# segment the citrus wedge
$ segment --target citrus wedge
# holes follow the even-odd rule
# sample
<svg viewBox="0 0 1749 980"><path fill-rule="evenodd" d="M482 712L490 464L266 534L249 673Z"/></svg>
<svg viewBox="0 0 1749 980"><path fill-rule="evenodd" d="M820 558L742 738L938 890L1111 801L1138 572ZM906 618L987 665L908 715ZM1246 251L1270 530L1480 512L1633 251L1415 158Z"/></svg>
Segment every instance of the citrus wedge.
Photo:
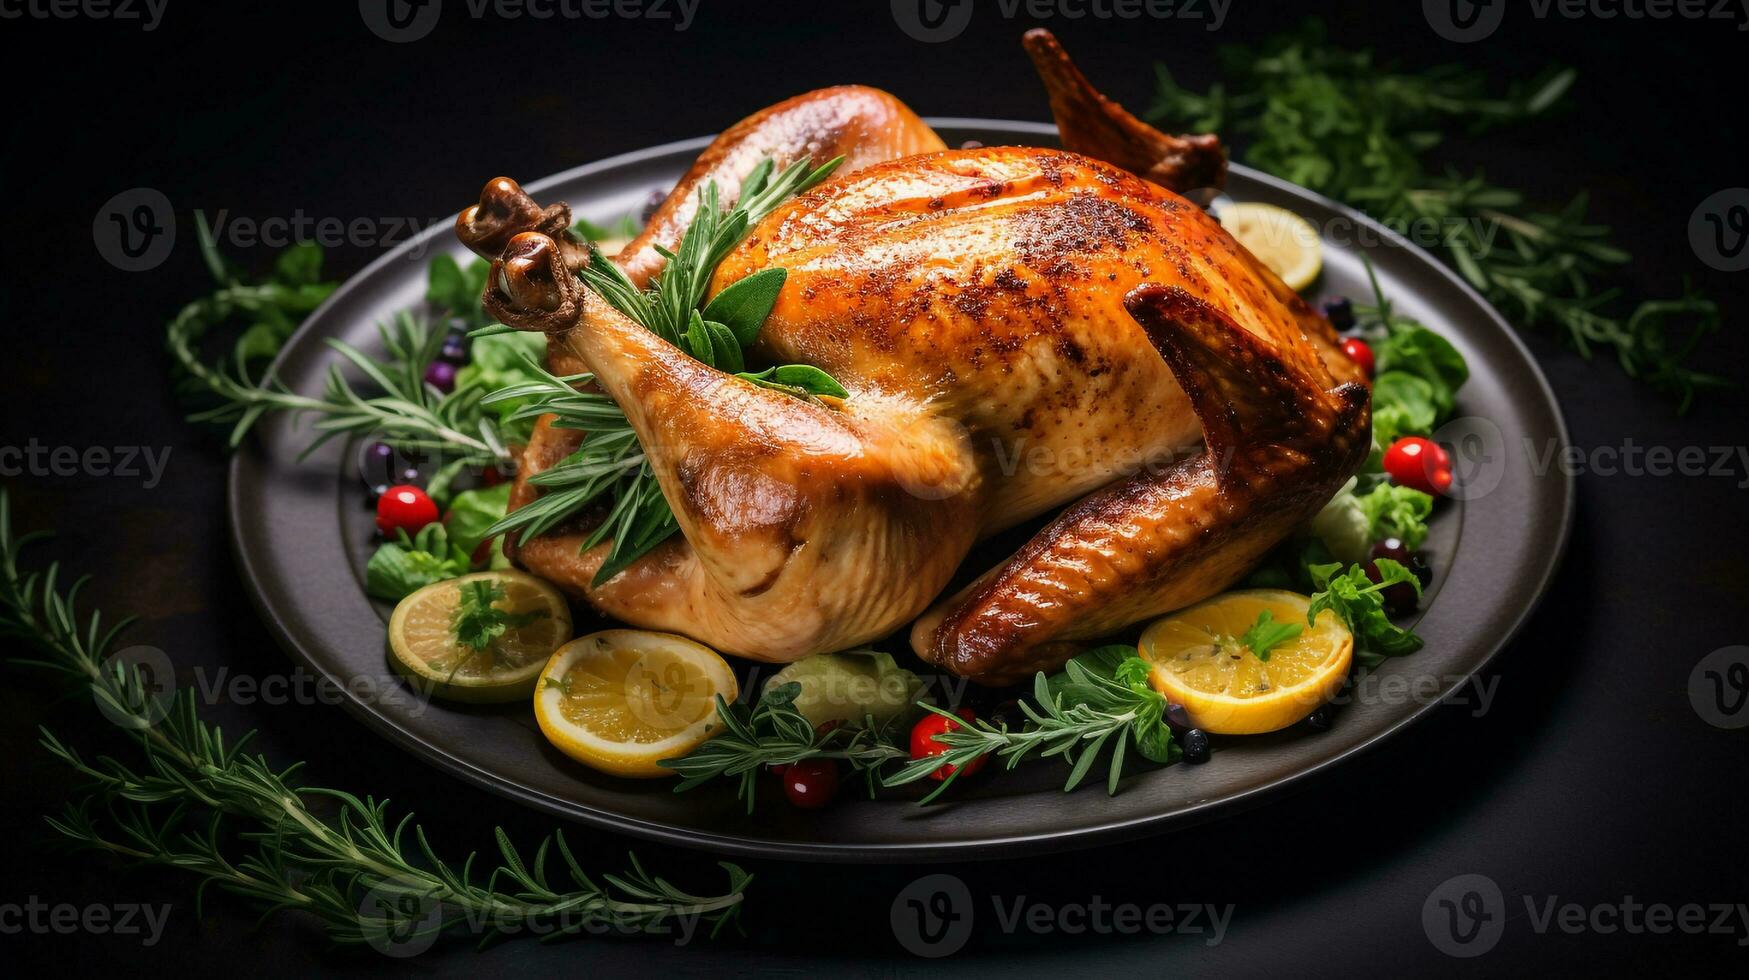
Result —
<svg viewBox="0 0 1749 980"><path fill-rule="evenodd" d="M738 684L727 662L712 650L678 635L622 629L597 632L574 640L552 653L534 697L535 716L548 741L568 756L602 772L639 779L674 775L656 764L661 760L685 755L721 728L715 710L716 694L731 702L738 696Z"/></svg>
<svg viewBox="0 0 1749 980"><path fill-rule="evenodd" d="M1224 228L1294 290L1304 290L1316 280L1322 269L1322 248L1318 232L1314 226L1295 213L1273 205L1257 203L1233 203L1221 209L1218 216Z"/></svg>
<svg viewBox="0 0 1749 980"><path fill-rule="evenodd" d="M545 581L520 571L487 571L434 583L406 596L396 607L389 622L388 641L396 668L411 678L419 690L440 698L477 703L521 700L530 696L552 651L570 637L572 625L568 605L560 593ZM454 617L461 602L463 588L473 583L486 583L504 591L490 606L517 622L481 650L462 643L453 630Z"/></svg>
<svg viewBox="0 0 1749 980"><path fill-rule="evenodd" d="M1153 622L1144 632L1138 645L1141 656L1152 664L1150 684L1174 703L1182 706L1193 725L1213 734L1256 734L1279 730L1297 722L1336 695L1347 677L1353 654L1353 635L1332 611L1321 612L1315 625L1306 626L1309 601L1305 596L1281 590L1246 590L1226 593ZM1262 659L1240 640L1267 610L1276 624L1301 624L1300 634L1271 648Z"/></svg>

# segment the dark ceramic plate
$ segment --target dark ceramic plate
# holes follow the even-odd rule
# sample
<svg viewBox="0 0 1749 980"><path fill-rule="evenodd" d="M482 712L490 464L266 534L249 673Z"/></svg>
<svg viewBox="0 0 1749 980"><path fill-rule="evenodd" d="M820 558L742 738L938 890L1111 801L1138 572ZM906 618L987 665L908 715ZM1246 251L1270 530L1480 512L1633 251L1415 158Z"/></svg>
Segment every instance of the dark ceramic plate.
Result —
<svg viewBox="0 0 1749 980"><path fill-rule="evenodd" d="M1567 436L1551 391L1527 351L1493 309L1446 268L1378 225L1331 201L1243 167L1232 168L1230 196L1287 206L1325 230L1327 255L1320 293L1370 297L1361 258L1369 260L1396 306L1449 338L1467 358L1475 376L1461 391L1460 415L1441 439L1456 444L1464 499L1443 505L1428 545L1436 572L1417 625L1426 649L1373 671L1323 734L1298 728L1264 737L1223 740L1208 765L1131 769L1115 798L1093 783L1072 794L1061 793L1062 765L1036 762L1007 775L961 783L952 802L920 809L905 793L873 801L850 799L818 813L792 810L769 781L750 816L727 784L674 795L670 783L619 780L592 772L547 747L525 705L473 708L420 701L388 672L383 641L388 609L366 597L362 584L372 525L348 447L333 444L299 462L310 433L293 419L270 418L232 464L230 505L234 550L257 603L287 651L346 691L346 707L393 743L448 772L539 809L614 831L727 853L836 861L900 861L1001 856L1081 846L1160 831L1254 803L1400 731L1483 668L1516 632L1545 590L1565 545L1574 504L1571 479L1532 468ZM462 252L445 226L402 245L345 284L297 332L278 361L277 375L295 391L316 394L334 356L323 341L331 337L372 348L375 324L422 302L426 264L434 251ZM698 138L579 167L529 186L539 201L567 200L579 215L603 222L636 210L650 192L674 183L707 141ZM1040 124L948 119L934 122L947 142L1051 144L1055 129Z"/></svg>

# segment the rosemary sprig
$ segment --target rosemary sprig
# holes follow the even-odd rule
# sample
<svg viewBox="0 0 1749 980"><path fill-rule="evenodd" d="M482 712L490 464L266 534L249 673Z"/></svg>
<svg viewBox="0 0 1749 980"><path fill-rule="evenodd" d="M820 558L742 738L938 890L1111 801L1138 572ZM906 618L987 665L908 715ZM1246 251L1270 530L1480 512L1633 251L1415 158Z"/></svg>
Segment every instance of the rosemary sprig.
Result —
<svg viewBox="0 0 1749 980"><path fill-rule="evenodd" d="M719 694L715 710L725 730L685 756L658 763L683 777L674 790L680 793L717 778L738 778L737 796L745 801L749 814L754 808L758 775L763 769L813 758L841 759L849 763L854 771L863 775L872 795L876 771L888 763L909 757L906 751L895 744L888 725L835 726L821 732L792 704L802 688L795 682L766 689L756 705L729 704Z"/></svg>
<svg viewBox="0 0 1749 980"><path fill-rule="evenodd" d="M84 577L61 589L58 566L24 574L17 563L22 549L38 536L13 537L8 494L0 488L0 633L21 639L39 654L12 660L51 671L85 688L145 756L139 767L108 756L89 757L44 729L42 746L90 782L93 792L48 821L55 830L83 846L135 860L190 872L202 880L197 899L213 884L271 913L289 909L312 914L341 944L408 944L465 926L486 940L515 933L558 938L605 926L640 932L664 932L683 917L697 917L719 929L736 915L751 877L727 862L728 891L716 896L690 895L632 862L630 874L595 879L585 873L560 832L542 841L528 862L501 828L495 832L500 861L480 884L472 853L458 866L442 860L410 814L393 819L386 802L338 790L300 785L293 778L300 766L275 769L264 757L244 752L250 736L232 741L200 719L189 691L179 692L166 711L137 666L107 654L127 620L105 628L101 612L79 613L77 599ZM324 820L314 808L323 802L337 807L337 815ZM548 875L555 852L560 868Z"/></svg>
<svg viewBox="0 0 1749 980"><path fill-rule="evenodd" d="M1686 411L1697 391L1726 383L1689 365L1699 342L1720 324L1717 305L1691 290L1674 299L1622 303L1619 291L1599 284L1629 261L1628 253L1611 243L1611 230L1589 221L1583 193L1553 213L1531 209L1519 192L1491 184L1481 174L1439 173L1428 160L1448 129L1476 130L1540 118L1563 98L1576 77L1572 71L1549 72L1500 96L1488 95L1483 74L1443 67L1405 73L1376 63L1370 51L1348 51L1332 46L1315 20L1297 33L1276 37L1257 49L1233 47L1222 51L1224 81L1199 94L1180 87L1163 67L1158 67L1158 95L1147 116L1200 130L1218 130L1243 142L1246 162L1360 208L1395 229L1416 229L1418 242L1441 254L1481 293L1523 327L1551 326L1584 356L1609 350L1625 372L1677 398Z"/></svg>
<svg viewBox="0 0 1749 980"><path fill-rule="evenodd" d="M579 272L585 283L619 311L694 358L759 385L806 397L848 394L829 374L807 365L784 365L758 372L745 372L745 350L753 345L786 277L780 268L754 274L723 290L707 307L700 308L714 270L756 223L787 199L822 182L843 160L838 157L814 169L801 160L775 174L771 159L762 160L745 181L738 204L725 209L714 181L699 190L699 209L674 252L658 248L668 263L649 289L640 290L590 243L591 263ZM493 526L490 536L516 530L526 537L536 537L603 501L610 502L607 515L584 540L582 551L611 539L610 553L592 580L599 586L673 535L679 527L624 413L605 393L578 391L595 380L588 374L559 378L530 365L538 380L492 393L483 404L527 398L512 418L533 418L550 413L558 417L555 425L587 432L579 450L529 481L547 491Z"/></svg>
<svg viewBox="0 0 1749 980"><path fill-rule="evenodd" d="M1154 762L1171 763L1177 751L1164 718L1166 699L1147 685L1148 665L1134 654L1134 647L1120 645L1097 648L1068 662L1060 675L1036 674L1032 700L1019 703L1028 722L1018 731L980 718L969 724L952 713L927 703L919 706L949 719L954 725L934 738L949 748L943 754L916 759L884 779L882 785L895 786L920 780L948 764L956 769L920 802L931 802L952 784L972 761L987 754L1004 759L1009 770L1029 756L1060 757L1071 767L1063 791L1072 791L1082 782L1108 742L1112 749L1106 779L1108 794L1116 795L1128 744L1133 744L1140 755Z"/></svg>
<svg viewBox="0 0 1749 980"><path fill-rule="evenodd" d="M310 281L319 269L320 252L312 246L295 246L282 254L274 279L255 285L242 284L214 248L203 216L197 215L203 255L221 286L213 295L186 305L166 328L166 344L184 378L182 388L214 405L190 415L191 420L229 425L228 444L235 449L264 414L282 411L314 415L317 435L305 454L338 436L373 436L411 454L439 453L451 457L453 465L510 467L510 452L480 409L483 391L465 386L446 396L425 383L422 376L442 343L444 331L432 329L426 320L404 312L378 330L388 357L381 362L340 341L328 340L330 346L377 390L363 395L336 365L331 367L322 397L296 395L268 373L257 374L253 365L277 352L286 335L335 287ZM208 365L198 350L201 339L219 325L243 316L257 318L257 324L244 332L226 359Z"/></svg>
<svg viewBox="0 0 1749 980"><path fill-rule="evenodd" d="M674 790L682 792L717 778L739 778L737 793L752 812L759 771L812 758L842 759L864 778L872 795L876 784L891 787L921 780L948 764L957 768L919 802L931 803L963 774L968 763L987 754L1003 758L1010 770L1031 755L1063 758L1071 767L1064 791L1076 789L1109 742L1112 746L1107 779L1108 792L1115 795L1129 743L1148 760L1170 764L1178 755L1165 719L1166 699L1147 685L1148 666L1130 646L1116 645L1093 649L1070 661L1060 674L1036 674L1032 701L1019 704L1027 722L1017 730L981 719L968 723L956 714L921 700L916 706L949 719L954 725L935 739L947 747L943 754L913 759L896 741L890 725L836 726L820 732L792 704L802 687L794 682L767 690L754 707L717 699L716 711L725 730L687 755L659 763L684 777ZM882 776L881 771L902 760L907 764Z"/></svg>

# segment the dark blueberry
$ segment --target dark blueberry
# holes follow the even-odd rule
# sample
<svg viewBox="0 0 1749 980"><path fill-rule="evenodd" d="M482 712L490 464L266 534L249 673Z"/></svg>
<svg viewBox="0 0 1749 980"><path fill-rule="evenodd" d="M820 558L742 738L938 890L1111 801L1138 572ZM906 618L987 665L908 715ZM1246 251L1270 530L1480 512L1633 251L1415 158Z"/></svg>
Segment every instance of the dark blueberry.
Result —
<svg viewBox="0 0 1749 980"><path fill-rule="evenodd" d="M1336 297L1323 303L1323 313L1337 331L1346 331L1352 329L1356 324L1352 301L1345 297Z"/></svg>
<svg viewBox="0 0 1749 980"><path fill-rule="evenodd" d="M1392 537L1372 544L1370 556L1374 560L1382 558L1389 559L1408 566L1413 558L1413 553L1400 539Z"/></svg>
<svg viewBox="0 0 1749 980"><path fill-rule="evenodd" d="M457 368L455 364L441 360L431 362L424 375L424 381L446 394L450 393L454 388Z"/></svg>
<svg viewBox="0 0 1749 980"><path fill-rule="evenodd" d="M649 224L658 208L664 203L668 196L667 192L660 190L652 190L648 196L640 212L640 219L643 224Z"/></svg>
<svg viewBox="0 0 1749 980"><path fill-rule="evenodd" d="M1183 761L1194 764L1200 764L1209 760L1211 748L1209 737L1203 730L1193 728L1185 732L1179 737L1183 755Z"/></svg>
<svg viewBox="0 0 1749 980"><path fill-rule="evenodd" d="M410 465L401 471L398 478L398 483L402 485L416 485L420 483L421 479L421 475L417 466Z"/></svg>
<svg viewBox="0 0 1749 980"><path fill-rule="evenodd" d="M386 483L372 485L367 494L365 499L366 507L373 511L376 509L379 498L388 491L389 485Z"/></svg>
<svg viewBox="0 0 1749 980"><path fill-rule="evenodd" d="M1333 709L1328 705L1322 705L1313 711L1305 720L1307 725L1312 731L1319 732L1328 731L1333 725Z"/></svg>
<svg viewBox="0 0 1749 980"><path fill-rule="evenodd" d="M439 360L460 366L467 361L468 351L465 343L452 337L446 340L439 353Z"/></svg>
<svg viewBox="0 0 1749 980"><path fill-rule="evenodd" d="M383 481L391 479L394 475L396 454L392 447L382 442L375 442L366 446L359 458L359 474L367 487L373 487Z"/></svg>
<svg viewBox="0 0 1749 980"><path fill-rule="evenodd" d="M1169 702L1164 712L1164 719L1170 727L1179 732L1184 732L1194 728L1184 708L1180 705Z"/></svg>
<svg viewBox="0 0 1749 980"><path fill-rule="evenodd" d="M1023 727L1026 718L1019 708L1018 701L1011 699L1006 699L999 702L985 717L990 724L999 727L1005 727L1010 730L1016 730Z"/></svg>
<svg viewBox="0 0 1749 980"><path fill-rule="evenodd" d="M1386 613L1393 616L1407 615L1418 607L1418 596L1413 586L1406 582L1400 582L1384 589L1380 592ZM1382 580L1382 575L1374 561L1368 561L1364 567L1365 573L1372 582L1377 583Z"/></svg>

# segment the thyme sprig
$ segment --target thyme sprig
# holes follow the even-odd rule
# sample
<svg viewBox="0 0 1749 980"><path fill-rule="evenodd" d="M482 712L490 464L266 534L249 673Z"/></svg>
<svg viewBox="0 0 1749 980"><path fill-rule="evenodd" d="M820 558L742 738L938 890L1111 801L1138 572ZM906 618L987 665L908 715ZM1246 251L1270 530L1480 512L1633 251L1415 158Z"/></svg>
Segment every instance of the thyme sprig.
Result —
<svg viewBox="0 0 1749 980"><path fill-rule="evenodd" d="M1589 220L1582 192L1557 211L1535 210L1520 192L1490 183L1482 175L1435 168L1430 157L1450 130L1476 131L1540 118L1559 103L1575 81L1573 71L1553 71L1490 96L1483 74L1445 67L1404 72L1376 62L1371 52L1343 50L1333 45L1315 21L1296 33L1279 36L1259 47L1222 50L1223 81L1200 93L1185 89L1161 66L1150 118L1200 130L1220 131L1244 144L1243 159L1262 169L1360 208L1393 228L1416 230L1416 240L1447 259L1469 283L1523 328L1550 327L1583 355L1609 352L1625 372L1676 398L1685 411L1697 392L1726 382L1690 365L1699 342L1719 326L1717 305L1690 289L1675 298L1628 303L1607 283L1630 259L1606 227Z"/></svg>
<svg viewBox="0 0 1749 980"><path fill-rule="evenodd" d="M680 917L695 916L718 930L736 915L751 877L727 862L727 890L719 895L694 895L646 872L633 857L631 873L595 878L585 873L560 831L542 841L528 861L501 828L494 831L499 860L481 883L472 853L458 865L443 861L411 814L394 817L387 801L300 783L298 764L280 769L246 750L251 735L234 740L200 718L190 691L177 692L167 704L136 665L108 654L128 620L106 627L101 612L80 613L78 599L85 577L62 588L57 563L40 572L21 572L19 555L38 535L13 537L9 496L0 488L0 633L21 639L38 655L12 661L44 668L84 688L143 754L143 764L131 765L109 755L89 757L45 729L40 744L90 783L91 793L47 822L78 845L140 862L183 870L201 879L197 902L215 885L271 913L292 909L314 915L338 944L389 943L416 952L415 942L465 928L485 941L515 933L559 938L606 926L632 932L666 932ZM328 805L338 811L326 819L316 811Z"/></svg>

